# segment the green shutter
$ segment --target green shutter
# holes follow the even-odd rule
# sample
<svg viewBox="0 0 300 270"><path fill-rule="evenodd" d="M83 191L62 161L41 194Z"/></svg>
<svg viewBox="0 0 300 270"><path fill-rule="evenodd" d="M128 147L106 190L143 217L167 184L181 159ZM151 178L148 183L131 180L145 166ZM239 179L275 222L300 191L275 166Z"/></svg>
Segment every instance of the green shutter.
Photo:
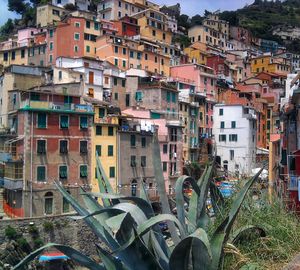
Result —
<svg viewBox="0 0 300 270"><path fill-rule="evenodd" d="M113 145L108 145L108 156L113 156Z"/></svg>
<svg viewBox="0 0 300 270"><path fill-rule="evenodd" d="M131 139L130 137L131 141L131 146L134 147L136 146L136 136L135 135L131 135Z"/></svg>
<svg viewBox="0 0 300 270"><path fill-rule="evenodd" d="M99 108L99 118L103 118L105 115L105 109L103 108Z"/></svg>
<svg viewBox="0 0 300 270"><path fill-rule="evenodd" d="M61 115L60 118L60 127L63 128L68 128L69 126L69 117L64 115Z"/></svg>
<svg viewBox="0 0 300 270"><path fill-rule="evenodd" d="M45 154L46 152L46 141L44 140L37 140L37 153L40 154Z"/></svg>
<svg viewBox="0 0 300 270"><path fill-rule="evenodd" d="M176 103L176 93L172 93L172 102Z"/></svg>
<svg viewBox="0 0 300 270"><path fill-rule="evenodd" d="M88 119L85 115L84 117L80 117L80 128L83 129L87 129L88 127Z"/></svg>
<svg viewBox="0 0 300 270"><path fill-rule="evenodd" d="M59 169L59 176L62 180L63 179L67 178L67 166L60 166Z"/></svg>
<svg viewBox="0 0 300 270"><path fill-rule="evenodd" d="M136 101L142 101L143 97L143 93L141 92L136 92L136 93L135 97Z"/></svg>
<svg viewBox="0 0 300 270"><path fill-rule="evenodd" d="M102 126L96 126L96 135L102 135Z"/></svg>
<svg viewBox="0 0 300 270"><path fill-rule="evenodd" d="M38 113L38 128L46 128L46 119L47 117L46 113Z"/></svg>
<svg viewBox="0 0 300 270"><path fill-rule="evenodd" d="M80 177L82 178L86 178L88 174L87 165L81 165L80 168Z"/></svg>
<svg viewBox="0 0 300 270"><path fill-rule="evenodd" d="M167 102L170 102L171 100L171 93L169 92L167 92Z"/></svg>
<svg viewBox="0 0 300 270"><path fill-rule="evenodd" d="M101 145L96 145L96 151L99 157L100 155L101 157Z"/></svg>
<svg viewBox="0 0 300 270"><path fill-rule="evenodd" d="M221 126L220 126L223 130L225 128L225 124L222 120L221 122Z"/></svg>
<svg viewBox="0 0 300 270"><path fill-rule="evenodd" d="M45 166L41 166L37 167L37 181L41 181L42 182L46 180L46 170Z"/></svg>
<svg viewBox="0 0 300 270"><path fill-rule="evenodd" d="M114 136L114 128L110 126L108 128L108 136Z"/></svg>
<svg viewBox="0 0 300 270"><path fill-rule="evenodd" d="M115 167L109 167L109 176L110 178L114 178L115 176Z"/></svg>

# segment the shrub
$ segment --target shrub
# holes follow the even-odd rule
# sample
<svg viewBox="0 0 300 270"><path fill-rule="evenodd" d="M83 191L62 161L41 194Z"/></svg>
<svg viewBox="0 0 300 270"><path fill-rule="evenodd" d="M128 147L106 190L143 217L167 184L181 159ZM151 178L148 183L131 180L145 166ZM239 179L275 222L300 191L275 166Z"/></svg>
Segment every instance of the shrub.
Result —
<svg viewBox="0 0 300 270"><path fill-rule="evenodd" d="M46 221L45 223L44 221L43 228L44 226L44 231L47 232L53 231L54 227L53 223L48 221Z"/></svg>
<svg viewBox="0 0 300 270"><path fill-rule="evenodd" d="M24 252L29 253L31 250L30 246L26 239L23 237L19 237L16 241L19 246Z"/></svg>
<svg viewBox="0 0 300 270"><path fill-rule="evenodd" d="M16 230L12 227L9 225L8 225L5 230L5 235L8 239L12 240L16 239L18 234Z"/></svg>
<svg viewBox="0 0 300 270"><path fill-rule="evenodd" d="M39 232L38 228L34 225L30 225L29 230L28 230L30 234L31 234L33 238L38 238Z"/></svg>
<svg viewBox="0 0 300 270"><path fill-rule="evenodd" d="M36 249L42 246L43 246L44 243L42 239L38 237L39 238L34 239L33 244L34 242L34 248Z"/></svg>

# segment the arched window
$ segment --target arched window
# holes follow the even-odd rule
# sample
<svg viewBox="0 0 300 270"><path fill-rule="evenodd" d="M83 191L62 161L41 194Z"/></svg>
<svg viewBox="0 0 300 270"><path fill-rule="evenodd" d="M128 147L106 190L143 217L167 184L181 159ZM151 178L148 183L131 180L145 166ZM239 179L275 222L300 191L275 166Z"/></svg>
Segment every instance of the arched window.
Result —
<svg viewBox="0 0 300 270"><path fill-rule="evenodd" d="M132 196L136 196L137 194L137 181L136 180L132 180L131 185L131 194Z"/></svg>
<svg viewBox="0 0 300 270"><path fill-rule="evenodd" d="M54 201L53 197L53 193L51 192L47 192L44 197L44 210L46 215L49 215L53 214L53 201Z"/></svg>

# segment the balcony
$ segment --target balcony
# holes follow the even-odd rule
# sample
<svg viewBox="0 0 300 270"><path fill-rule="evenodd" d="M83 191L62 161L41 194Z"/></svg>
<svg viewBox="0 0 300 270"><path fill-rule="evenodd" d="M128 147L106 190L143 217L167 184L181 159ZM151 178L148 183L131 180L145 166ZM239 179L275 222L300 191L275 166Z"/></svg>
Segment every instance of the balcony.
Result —
<svg viewBox="0 0 300 270"><path fill-rule="evenodd" d="M81 104L67 103L50 102L46 101L38 101L26 100L20 103L20 109L25 110L36 110L47 111L64 112L85 113L93 114L93 109L92 105Z"/></svg>
<svg viewBox="0 0 300 270"><path fill-rule="evenodd" d="M8 162L10 163L6 163L4 167L4 176L1 180L3 181L3 186L4 188L14 190L23 188L23 162Z"/></svg>
<svg viewBox="0 0 300 270"><path fill-rule="evenodd" d="M176 85L171 84L166 82L155 80L140 80L139 83L139 88L167 88L172 90L176 90L177 92L177 88Z"/></svg>
<svg viewBox="0 0 300 270"><path fill-rule="evenodd" d="M101 118L95 115L94 122L94 123L101 124L117 125L118 125L118 117L114 116L108 116Z"/></svg>
<svg viewBox="0 0 300 270"><path fill-rule="evenodd" d="M15 145L11 144L10 145L4 144L5 145L1 145L0 150L0 161L3 162L14 162L23 160L23 155L17 153L17 150Z"/></svg>

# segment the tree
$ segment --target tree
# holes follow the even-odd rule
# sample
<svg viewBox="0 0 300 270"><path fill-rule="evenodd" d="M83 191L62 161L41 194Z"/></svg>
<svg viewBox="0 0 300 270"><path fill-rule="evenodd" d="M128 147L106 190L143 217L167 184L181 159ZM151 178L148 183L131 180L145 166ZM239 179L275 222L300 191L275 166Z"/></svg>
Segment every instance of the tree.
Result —
<svg viewBox="0 0 300 270"><path fill-rule="evenodd" d="M27 8L27 5L24 0L8 0L8 10L11 11L15 12L19 14L23 15Z"/></svg>
<svg viewBox="0 0 300 270"><path fill-rule="evenodd" d="M76 11L77 9L77 8L74 4L70 3L69 3L65 5L64 8L69 11Z"/></svg>
<svg viewBox="0 0 300 270"><path fill-rule="evenodd" d="M189 18L189 16L184 14L183 14L179 16L178 21L178 26L181 26L187 29L190 27Z"/></svg>
<svg viewBox="0 0 300 270"><path fill-rule="evenodd" d="M14 28L14 24L12 19L8 19L6 23L0 28L0 35L2 38L6 38L13 32Z"/></svg>
<svg viewBox="0 0 300 270"><path fill-rule="evenodd" d="M191 26L197 25L201 25L203 20L203 16L202 18L199 14L196 15L191 18Z"/></svg>

